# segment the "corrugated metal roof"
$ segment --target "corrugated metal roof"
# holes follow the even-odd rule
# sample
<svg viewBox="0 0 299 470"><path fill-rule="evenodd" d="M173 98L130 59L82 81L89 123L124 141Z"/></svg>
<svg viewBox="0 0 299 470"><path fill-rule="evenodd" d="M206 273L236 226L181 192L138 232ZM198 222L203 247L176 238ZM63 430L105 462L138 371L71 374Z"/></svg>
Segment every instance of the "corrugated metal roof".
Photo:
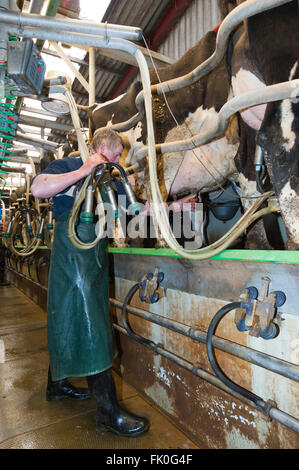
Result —
<svg viewBox="0 0 299 470"><path fill-rule="evenodd" d="M206 33L214 28L220 21L220 17L217 0L195 0L177 25L172 30L169 34L166 40L158 49L159 52L176 60L180 58L186 51L197 43Z"/></svg>
<svg viewBox="0 0 299 470"><path fill-rule="evenodd" d="M195 44L206 32L214 27L219 21L219 14L216 0L193 0L186 12L157 51L167 56L176 59L183 55L187 49ZM169 9L175 5L173 0L112 0L101 22L123 25L136 26L142 29L144 37L148 40L156 30L162 19ZM96 71L96 87L95 92L96 102L103 102L109 100L123 77L129 69L129 65L104 56L96 50L96 66L104 69ZM88 96L84 88L76 78L71 86L77 104L88 106ZM60 143L65 134L55 129L49 139ZM86 112L80 111L80 117L85 128L88 124ZM88 67L80 66L80 72L88 82ZM72 124L69 114L62 117L56 121ZM88 63L88 52L84 60ZM111 70L114 74L104 71ZM139 44L144 47L144 43Z"/></svg>
<svg viewBox="0 0 299 470"><path fill-rule="evenodd" d="M112 0L101 22L106 22L115 24L124 25L137 26L141 28L145 37L149 36L155 29L160 20L173 2L172 0L153 0L149 1L139 0ZM106 101L110 96L120 79L105 72L96 72L96 96L99 101ZM100 53L96 51L96 64L104 67L110 68L123 76L129 68L129 65L114 60L104 56ZM82 85L75 79L73 85L74 91L84 92ZM88 79L88 68L80 68L80 71L85 78ZM89 58L87 54L86 60Z"/></svg>
<svg viewBox="0 0 299 470"><path fill-rule="evenodd" d="M114 24L136 26L141 28L145 37L149 37L155 30L161 19L173 3L173 0L146 0L112 0L101 22L106 22ZM96 85L95 90L96 102L102 102L107 101L110 97L120 81L130 67L129 65L104 56L96 50L95 58L96 66L104 69L96 71L96 75L95 79ZM72 88L77 105L88 105L88 96L85 89L75 77ZM64 134L56 130L51 133L50 140L60 142ZM88 82L89 71L87 66L80 66L79 71ZM71 123L71 118L67 115L57 119L58 122ZM82 112L79 113L85 127L87 124L86 117L86 113ZM103 70L111 70L116 74L111 74ZM84 60L88 63L88 52Z"/></svg>

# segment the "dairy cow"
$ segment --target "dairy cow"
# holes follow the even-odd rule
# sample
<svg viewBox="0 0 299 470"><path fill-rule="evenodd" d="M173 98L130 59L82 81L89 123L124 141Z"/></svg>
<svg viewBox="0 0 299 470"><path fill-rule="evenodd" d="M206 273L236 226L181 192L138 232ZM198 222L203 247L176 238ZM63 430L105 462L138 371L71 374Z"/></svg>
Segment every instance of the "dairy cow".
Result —
<svg viewBox="0 0 299 470"><path fill-rule="evenodd" d="M177 152L161 155L157 154L157 168L161 192L165 201L179 198L187 194L204 193L218 188L229 179L236 180L238 176L234 160L239 144L238 132L236 119L233 119L228 129L222 136L210 143L186 152ZM153 108L155 135L157 143L182 140L209 128L215 116L228 99L230 91L229 75L226 68L225 59L209 74L196 83L183 89L167 93L168 104L176 120L174 120L162 95L153 95ZM89 112L93 132L100 128L126 121L137 113L135 100L142 87L140 82L135 82L131 87L128 92L115 100L94 106ZM157 69L161 82L184 75L194 69L214 52L216 40L216 32L212 31L204 36L199 43L190 49L173 65ZM145 120L142 120L129 130L122 134L128 144L126 163L129 166L135 163L135 156L138 149L145 145L147 137ZM150 199L147 168L137 181L138 195L145 199ZM150 73L152 84L158 83L158 77L153 69Z"/></svg>
<svg viewBox="0 0 299 470"><path fill-rule="evenodd" d="M266 167L271 185L275 192L279 202L282 216L287 233L287 249L299 249L299 173L298 169L299 161L299 106L298 99L294 98L262 105L247 109L240 113L240 146L236 160L236 164L240 173L240 184L244 192L248 187L252 195L256 193L256 185L252 155L256 143L262 148ZM298 52L299 48L299 10L298 1L294 1L254 16L245 21L235 32L232 36L227 55L228 70L231 76L232 91L235 96L249 89L260 88L277 83L299 78ZM242 1L230 0L219 0L218 4L223 18Z"/></svg>

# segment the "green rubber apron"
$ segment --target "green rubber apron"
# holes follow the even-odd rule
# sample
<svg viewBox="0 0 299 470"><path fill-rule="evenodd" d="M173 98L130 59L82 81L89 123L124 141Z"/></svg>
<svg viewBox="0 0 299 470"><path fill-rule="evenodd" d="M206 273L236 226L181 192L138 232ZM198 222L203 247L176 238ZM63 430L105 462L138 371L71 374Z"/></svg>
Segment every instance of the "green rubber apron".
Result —
<svg viewBox="0 0 299 470"><path fill-rule="evenodd" d="M48 345L52 377L54 381L69 377L77 377L95 374L103 371L111 367L113 359L117 354L112 321L109 310L109 302L108 293L109 281L107 248L108 242L107 237L100 241L95 247L88 250L81 250L75 247L70 241L67 234L67 228L69 212L65 212L58 217L55 226L55 233L50 266L47 316L48 336ZM94 224L80 224L78 232L80 239L91 242L95 237Z"/></svg>

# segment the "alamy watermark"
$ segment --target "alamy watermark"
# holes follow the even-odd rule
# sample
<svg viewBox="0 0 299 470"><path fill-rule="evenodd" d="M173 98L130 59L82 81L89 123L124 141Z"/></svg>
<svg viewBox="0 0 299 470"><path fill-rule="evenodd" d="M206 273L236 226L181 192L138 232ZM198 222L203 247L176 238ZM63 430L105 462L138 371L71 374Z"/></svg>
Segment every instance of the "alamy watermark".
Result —
<svg viewBox="0 0 299 470"><path fill-rule="evenodd" d="M115 208L110 203L104 202L102 208L99 204L96 210L96 214L100 218L104 211L106 224L103 236L114 238L121 225L123 237L133 239L139 238L144 239L150 238L151 239L157 238L157 224L154 223L154 204L145 204L139 203L139 214L132 214L132 208L136 207L131 204L126 208L126 196L122 195L118 195L118 218L115 217ZM180 204L177 200L174 204L169 206L165 203L165 208L168 214L172 231L175 238L184 240L184 248L189 249L201 248L203 241L203 203L192 203L188 202ZM100 228L100 220L97 221L96 228L96 234L98 235ZM147 216L151 216L151 223L148 223Z"/></svg>

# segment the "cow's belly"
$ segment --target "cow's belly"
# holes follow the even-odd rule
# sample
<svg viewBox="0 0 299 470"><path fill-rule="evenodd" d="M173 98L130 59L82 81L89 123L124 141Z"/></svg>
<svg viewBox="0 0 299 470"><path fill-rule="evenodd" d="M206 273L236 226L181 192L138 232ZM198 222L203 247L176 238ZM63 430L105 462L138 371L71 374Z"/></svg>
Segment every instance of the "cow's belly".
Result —
<svg viewBox="0 0 299 470"><path fill-rule="evenodd" d="M260 89L266 87L265 83L261 81L258 77L251 72L242 68L232 78L232 85L233 95L237 96L243 93L256 89ZM242 119L252 128L256 130L260 129L264 117L267 104L263 104L249 108L248 108L240 112Z"/></svg>
<svg viewBox="0 0 299 470"><path fill-rule="evenodd" d="M219 183L223 183L227 178L232 177L237 172L234 162L234 158L238 148L238 144L229 144L226 136L211 143L186 152L182 162L172 183L169 192L171 196L186 192L192 193L197 192L205 192L214 189ZM164 156L164 167L167 168L167 164L171 165L171 160L174 156L170 154Z"/></svg>

